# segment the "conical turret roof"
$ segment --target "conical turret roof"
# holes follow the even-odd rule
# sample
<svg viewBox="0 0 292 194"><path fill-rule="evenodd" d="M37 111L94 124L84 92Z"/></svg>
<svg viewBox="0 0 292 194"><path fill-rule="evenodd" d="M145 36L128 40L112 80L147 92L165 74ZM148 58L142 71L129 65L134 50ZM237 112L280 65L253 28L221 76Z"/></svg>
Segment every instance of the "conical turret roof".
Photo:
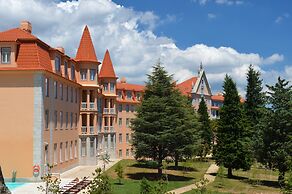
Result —
<svg viewBox="0 0 292 194"><path fill-rule="evenodd" d="M100 72L99 77L102 78L117 78L113 67L109 52L107 49L103 60L103 61Z"/></svg>

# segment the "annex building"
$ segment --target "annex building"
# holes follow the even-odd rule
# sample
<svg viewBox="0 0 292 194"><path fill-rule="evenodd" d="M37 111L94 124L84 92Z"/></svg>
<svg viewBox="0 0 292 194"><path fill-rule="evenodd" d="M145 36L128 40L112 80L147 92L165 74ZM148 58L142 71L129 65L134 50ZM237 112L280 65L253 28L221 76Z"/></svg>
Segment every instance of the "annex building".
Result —
<svg viewBox="0 0 292 194"><path fill-rule="evenodd" d="M144 85L129 84L124 77L118 80L108 49L106 51L102 62L97 59L88 26L85 26L75 58L67 56L63 47L53 48L32 34L32 25L27 21L23 21L18 28L0 32L0 121L1 125L0 148L0 163L5 177L9 178L13 170L17 170L17 177L29 180L34 180L32 168L36 165L40 166L40 177L44 171L47 163L54 165L53 172L60 173L79 165L89 165L96 164L97 156L108 152L111 158L133 158L134 154L130 144L132 135L130 127L130 120L135 117L135 110L143 98ZM217 118L219 108L224 100L222 95L212 95L204 69L200 68L198 75L177 85L178 89L185 95L189 96L192 100L194 108L197 109L201 96L205 98L211 118Z"/></svg>

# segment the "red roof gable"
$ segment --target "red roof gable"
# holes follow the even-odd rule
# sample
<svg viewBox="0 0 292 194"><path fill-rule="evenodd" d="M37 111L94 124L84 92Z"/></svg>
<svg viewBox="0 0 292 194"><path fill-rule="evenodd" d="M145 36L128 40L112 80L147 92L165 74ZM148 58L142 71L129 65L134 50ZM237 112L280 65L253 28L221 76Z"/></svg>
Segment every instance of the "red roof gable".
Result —
<svg viewBox="0 0 292 194"><path fill-rule="evenodd" d="M145 87L146 86L134 84L124 83L122 83L118 82L117 85L117 89L123 90L127 90L140 91L144 91Z"/></svg>
<svg viewBox="0 0 292 194"><path fill-rule="evenodd" d="M89 30L87 26L85 26L83 33L76 56L75 60L78 61L85 61L94 62L98 62L95 51L90 34Z"/></svg>
<svg viewBox="0 0 292 194"><path fill-rule="evenodd" d="M196 83L197 79L197 77L193 77L179 84L177 84L177 87L180 92L184 95L189 95L191 93L193 85Z"/></svg>
<svg viewBox="0 0 292 194"><path fill-rule="evenodd" d="M30 33L24 30L22 30L18 28L14 28L3 32L0 32L0 41L3 42L14 42L20 39L37 40L37 37L36 37Z"/></svg>
<svg viewBox="0 0 292 194"><path fill-rule="evenodd" d="M102 78L117 78L115 74L115 73L112 63L109 52L107 49L103 60L102 67L101 66L99 77Z"/></svg>

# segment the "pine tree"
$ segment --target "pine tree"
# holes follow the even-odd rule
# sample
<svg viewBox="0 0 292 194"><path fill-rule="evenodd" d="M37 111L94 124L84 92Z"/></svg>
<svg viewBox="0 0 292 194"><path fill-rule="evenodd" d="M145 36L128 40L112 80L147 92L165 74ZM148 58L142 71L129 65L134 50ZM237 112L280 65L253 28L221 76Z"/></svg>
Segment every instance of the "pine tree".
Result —
<svg viewBox="0 0 292 194"><path fill-rule="evenodd" d="M146 88L143 100L140 107L137 108L137 114L136 118L132 120L131 127L134 132L133 137L133 144L135 151L136 158L143 158L141 157L151 158L158 162L158 173L161 177L162 173L162 162L164 158L170 155L169 141L172 137L173 126L176 120L177 113L176 113L172 103L176 99L172 99L174 90L174 82L172 82L172 76L169 76L159 62L158 64L153 67L153 71L151 75L148 75L148 81L146 84Z"/></svg>
<svg viewBox="0 0 292 194"><path fill-rule="evenodd" d="M217 135L217 144L214 149L214 157L218 165L222 165L228 169L228 177L232 177L232 169L242 169L246 170L250 169L252 162L251 142L247 132L243 121L244 115L240 103L240 98L237 91L236 86L231 77L226 75L224 82L223 88L224 92L224 100L223 105L220 111L220 117Z"/></svg>
<svg viewBox="0 0 292 194"><path fill-rule="evenodd" d="M199 121L201 125L200 129L201 137L202 143L201 141L200 151L199 155L202 157L206 157L206 155L210 152L212 145L212 134L210 122L209 116L206 103L205 104L205 100L202 96L198 111L199 117Z"/></svg>
<svg viewBox="0 0 292 194"><path fill-rule="evenodd" d="M273 86L267 86L269 90L268 103L268 112L266 120L266 126L264 129L264 135L263 139L264 147L264 156L263 160L269 167L279 169L279 175L278 180L280 184L283 184L285 175L285 172L289 170L289 163L292 159L292 89L292 85L289 86L289 82L284 80L279 77L277 83Z"/></svg>

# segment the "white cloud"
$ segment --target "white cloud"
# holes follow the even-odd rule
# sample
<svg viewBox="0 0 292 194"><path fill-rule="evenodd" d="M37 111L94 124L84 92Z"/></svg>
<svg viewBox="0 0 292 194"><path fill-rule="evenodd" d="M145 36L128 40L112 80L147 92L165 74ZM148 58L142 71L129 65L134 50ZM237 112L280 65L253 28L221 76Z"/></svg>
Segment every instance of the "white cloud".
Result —
<svg viewBox="0 0 292 194"><path fill-rule="evenodd" d="M289 13L285 13L279 16L275 19L275 23L279 24L280 23L284 20L290 18L290 14Z"/></svg>
<svg viewBox="0 0 292 194"><path fill-rule="evenodd" d="M193 0L193 2L197 3L203 6L207 4L209 2L213 2L219 5L241 5L245 2L242 0Z"/></svg>
<svg viewBox="0 0 292 194"><path fill-rule="evenodd" d="M209 19L215 19L217 16L216 15L212 13L208 13L207 15Z"/></svg>
<svg viewBox="0 0 292 194"><path fill-rule="evenodd" d="M244 91L244 83L246 70L249 64L254 64L259 70L262 64L273 64L284 59L283 55L276 53L268 57L264 57L256 53L241 53L230 47L214 47L203 44L195 44L185 49L181 49L177 47L174 40L165 36L157 36L153 30L160 23L160 18L152 12L140 12L116 4L109 0L87 0L60 2L61 3L29 0L25 1L0 0L0 5L1 9L0 16L0 30L4 30L18 26L19 22L24 19L32 22L34 34L53 47L60 46L64 47L68 55L74 58L76 53L84 26L88 25L90 30L97 55L99 60L102 61L105 50L109 49L116 72L119 77L127 77L128 82L139 83L143 83L146 79L146 74L150 72L152 67L157 61L159 57L169 72L173 74L176 80L182 81L193 75L197 75L198 65L202 62L207 72L207 75L214 90L219 90L224 77L226 73L230 74L238 84L240 91ZM199 0L204 4L208 1ZM266 76L270 72L264 72ZM291 68L286 69L290 72Z"/></svg>

